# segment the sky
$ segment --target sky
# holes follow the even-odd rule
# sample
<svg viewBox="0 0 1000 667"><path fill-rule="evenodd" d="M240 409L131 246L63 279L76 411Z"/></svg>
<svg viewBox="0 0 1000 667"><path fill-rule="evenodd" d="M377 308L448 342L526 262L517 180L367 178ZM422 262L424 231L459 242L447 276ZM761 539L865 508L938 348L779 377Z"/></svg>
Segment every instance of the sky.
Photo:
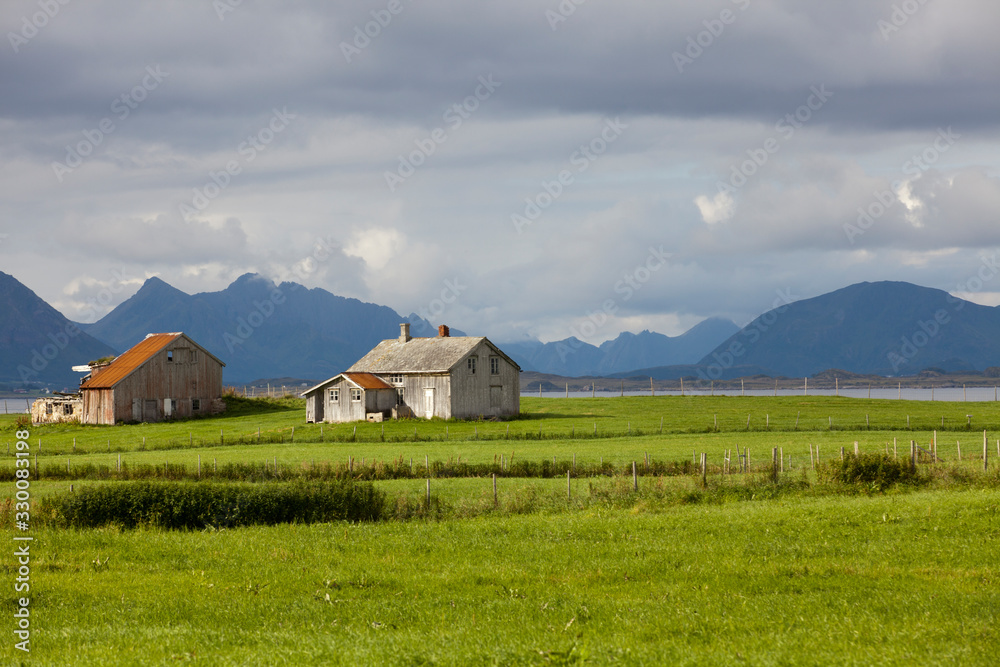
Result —
<svg viewBox="0 0 1000 667"><path fill-rule="evenodd" d="M95 321L155 275L187 293L218 291L248 271L384 305L500 341L532 336L548 342L574 336L595 343L645 329L676 336L709 316L727 317L742 325L772 307L865 281L901 280L944 290L992 306L1000 300L1000 44L1000 4L992 0L715 0L711 1L567 0L458 2L451 0L300 1L214 0L4 0L0 13L0 266L74 321Z"/></svg>

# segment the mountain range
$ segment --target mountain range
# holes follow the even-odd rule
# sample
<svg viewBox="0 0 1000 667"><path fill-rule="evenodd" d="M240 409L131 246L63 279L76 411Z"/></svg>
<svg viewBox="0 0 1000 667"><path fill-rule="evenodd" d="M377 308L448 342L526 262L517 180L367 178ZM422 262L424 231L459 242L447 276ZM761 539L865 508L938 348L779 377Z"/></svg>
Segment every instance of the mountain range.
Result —
<svg viewBox="0 0 1000 667"><path fill-rule="evenodd" d="M90 336L39 297L35 293L8 274L0 272L0 373L0 382L15 385L35 382L60 388L75 388L79 383L80 375L71 371L71 366L115 354L112 347Z"/></svg>
<svg viewBox="0 0 1000 667"><path fill-rule="evenodd" d="M575 338L546 343L531 338L513 342L495 341L525 370L567 376L591 376L722 379L758 374L793 377L811 376L829 369L890 376L913 375L928 367L949 371L980 371L1000 363L1000 307L988 307L959 299L943 291L900 282L862 283L774 308L740 328L727 319L709 318L682 335L671 337L649 331L625 333L596 347ZM94 324L74 324L10 275L0 272L0 383L38 382L54 388L75 387L80 377L70 367L124 351L152 332L184 331L226 363L225 382L242 384L261 378L323 379L347 368L383 339L398 336L400 322L410 322L413 336L436 336L437 327L413 314L404 318L392 309L288 282L277 284L255 273L241 276L224 290L188 295L158 278L149 278L135 294Z"/></svg>
<svg viewBox="0 0 1000 667"><path fill-rule="evenodd" d="M858 283L818 297L800 300L768 311L731 336L699 361L700 377L747 375L752 368L774 376L805 377L833 368L859 373L889 376L913 375L924 369L934 368L949 372L981 370L1000 364L1000 307L984 306L955 297L942 290L918 286L909 283L884 281Z"/></svg>
<svg viewBox="0 0 1000 667"><path fill-rule="evenodd" d="M293 377L319 380L332 376L349 367L383 339L398 336L400 322L410 322L413 336L436 336L437 329L416 316L404 318L390 308L335 295L323 289L310 289L296 283L286 282L278 284L256 274L245 274L221 291L189 295L156 278L149 278L138 292L96 323L81 326L91 335L119 350L126 350L152 331L183 331L225 362L224 377L227 382L246 383L258 378Z"/></svg>
<svg viewBox="0 0 1000 667"><path fill-rule="evenodd" d="M623 332L616 338L595 346L571 337L560 341L545 343L535 340L504 343L503 348L523 369L562 376L599 376L625 372L644 367L691 364L710 352L722 341L739 331L739 327L730 320L710 317L676 338L645 330L638 334Z"/></svg>

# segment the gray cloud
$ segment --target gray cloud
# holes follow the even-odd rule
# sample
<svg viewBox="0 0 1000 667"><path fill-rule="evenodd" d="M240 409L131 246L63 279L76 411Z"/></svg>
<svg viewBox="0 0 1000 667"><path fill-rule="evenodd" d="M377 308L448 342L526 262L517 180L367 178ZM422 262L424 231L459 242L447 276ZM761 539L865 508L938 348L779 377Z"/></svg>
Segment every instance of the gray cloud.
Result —
<svg viewBox="0 0 1000 667"><path fill-rule="evenodd" d="M716 313L744 322L769 306L780 288L808 297L860 280L899 279L936 286L960 284L983 251L1000 246L994 213L1000 200L1000 88L997 81L999 4L981 0L926 3L910 15L894 15L895 0L803 3L791 0L715 0L709 3L585 2L563 21L551 17L559 2L457 3L451 0L403 1L401 12L385 19L386 2L244 1L220 18L213 3L103 0L67 4L15 52L10 39L39 8L34 0L16 0L0 6L0 81L0 234L0 262L42 296L75 311L119 264L141 278L151 272L187 291L215 290L249 269L389 305L405 314L432 305L450 279L468 285L442 316L465 330L559 337L606 298L619 298L620 314L598 333L601 340L643 323L680 329ZM781 145L728 200L719 198L718 185L771 137ZM659 245L674 256L626 301L615 286ZM241 169L204 209L184 218L178 209L233 159ZM250 161L240 152L241 144L265 128L276 108L297 117ZM511 220L565 172L572 178L519 235ZM629 127L581 171L573 160L616 117ZM906 186L862 234L852 237L844 229L898 181ZM786 137L778 124L824 85L834 95ZM962 137L924 170L905 166L949 126ZM91 137L105 118L114 123L79 166L62 175L53 166ZM481 75L502 83L461 117L450 111L473 95ZM329 257L298 279L294 268L314 252L318 239L330 244ZM385 177L416 152L420 163L394 192ZM149 88L149 67L166 75Z"/></svg>

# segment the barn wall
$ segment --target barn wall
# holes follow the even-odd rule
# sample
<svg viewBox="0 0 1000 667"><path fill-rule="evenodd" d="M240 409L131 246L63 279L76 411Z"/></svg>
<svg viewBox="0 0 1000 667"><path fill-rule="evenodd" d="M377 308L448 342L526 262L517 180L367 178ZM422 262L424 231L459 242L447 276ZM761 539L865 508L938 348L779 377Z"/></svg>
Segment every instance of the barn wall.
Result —
<svg viewBox="0 0 1000 667"><path fill-rule="evenodd" d="M482 342L454 366L451 373L452 390L451 395L451 416L462 419L477 418L483 416L511 416L519 414L519 373L516 367L494 351L486 342ZM499 361L499 373L495 375L490 374L490 357L496 357ZM477 358L475 375L468 370L467 359L473 356Z"/></svg>
<svg viewBox="0 0 1000 667"><path fill-rule="evenodd" d="M81 422L87 424L100 424L111 425L115 424L114 411L114 391L111 389L83 390L83 412ZM127 415L124 419L130 419Z"/></svg>

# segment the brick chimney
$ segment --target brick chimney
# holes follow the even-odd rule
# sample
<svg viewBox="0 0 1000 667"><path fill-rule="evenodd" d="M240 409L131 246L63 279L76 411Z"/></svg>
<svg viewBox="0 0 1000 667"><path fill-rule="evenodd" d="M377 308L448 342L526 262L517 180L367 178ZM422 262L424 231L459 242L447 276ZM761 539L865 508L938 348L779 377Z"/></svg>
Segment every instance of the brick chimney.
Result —
<svg viewBox="0 0 1000 667"><path fill-rule="evenodd" d="M410 331L410 323L400 323L400 333L399 340L401 343L405 343L411 340Z"/></svg>
<svg viewBox="0 0 1000 667"><path fill-rule="evenodd" d="M450 331L448 325L440 325L438 328L438 336L443 338L444 337L450 337Z"/></svg>

